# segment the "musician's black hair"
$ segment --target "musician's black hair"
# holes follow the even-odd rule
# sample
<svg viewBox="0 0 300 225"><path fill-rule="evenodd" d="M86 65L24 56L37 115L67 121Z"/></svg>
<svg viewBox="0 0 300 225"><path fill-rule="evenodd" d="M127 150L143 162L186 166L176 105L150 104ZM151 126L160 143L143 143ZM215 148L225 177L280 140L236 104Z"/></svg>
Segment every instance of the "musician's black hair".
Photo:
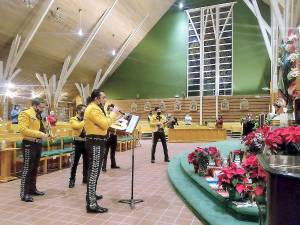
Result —
<svg viewBox="0 0 300 225"><path fill-rule="evenodd" d="M154 110L156 111L161 108L159 107L155 107Z"/></svg>
<svg viewBox="0 0 300 225"><path fill-rule="evenodd" d="M88 97L87 100L87 104L88 104L95 100L95 98L100 97L101 96L101 92L103 92L99 89L94 89L91 94L92 95Z"/></svg>
<svg viewBox="0 0 300 225"><path fill-rule="evenodd" d="M41 103L45 103L45 100L39 97L32 99L32 106L37 106L41 104Z"/></svg>
<svg viewBox="0 0 300 225"><path fill-rule="evenodd" d="M87 106L83 104L79 104L78 106L77 104L76 111L76 112L80 112L82 109L83 108Z"/></svg>

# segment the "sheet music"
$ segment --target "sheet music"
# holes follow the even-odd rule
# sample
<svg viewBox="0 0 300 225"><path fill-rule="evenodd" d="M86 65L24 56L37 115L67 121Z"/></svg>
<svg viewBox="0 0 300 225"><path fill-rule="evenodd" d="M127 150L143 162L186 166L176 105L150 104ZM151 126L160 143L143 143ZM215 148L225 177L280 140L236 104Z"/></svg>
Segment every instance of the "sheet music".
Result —
<svg viewBox="0 0 300 225"><path fill-rule="evenodd" d="M139 116L133 115L131 115L131 118L125 132L132 134L134 131L139 121Z"/></svg>

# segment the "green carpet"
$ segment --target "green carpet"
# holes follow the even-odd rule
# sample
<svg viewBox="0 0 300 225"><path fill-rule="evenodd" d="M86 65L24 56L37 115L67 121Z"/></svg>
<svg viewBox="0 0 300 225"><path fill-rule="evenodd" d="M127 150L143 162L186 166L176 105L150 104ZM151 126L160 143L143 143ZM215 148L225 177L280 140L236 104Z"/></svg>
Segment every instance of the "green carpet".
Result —
<svg viewBox="0 0 300 225"><path fill-rule="evenodd" d="M192 167L185 163L187 151L185 153L175 156L168 165L168 174L170 180L178 194L181 196L188 206L202 222L208 225L258 225L258 222L254 222L244 219L248 217L251 220L256 220L257 209L253 209L248 210L244 209L233 210L232 205L228 204L224 199L219 199L211 193L205 187L205 183L203 182L203 178L199 179L194 176ZM241 147L240 140L227 140L229 141L224 141L202 144L199 146L215 146L220 150L222 157L226 157L230 151L238 149ZM200 187L202 183L203 187ZM189 152L193 150L192 148Z"/></svg>

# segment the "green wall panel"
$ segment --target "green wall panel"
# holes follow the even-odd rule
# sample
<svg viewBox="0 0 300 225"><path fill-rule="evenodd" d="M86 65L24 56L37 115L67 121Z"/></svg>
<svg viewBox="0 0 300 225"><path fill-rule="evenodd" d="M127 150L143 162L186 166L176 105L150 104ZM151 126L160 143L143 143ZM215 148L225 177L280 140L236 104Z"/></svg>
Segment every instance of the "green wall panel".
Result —
<svg viewBox="0 0 300 225"><path fill-rule="evenodd" d="M187 42L188 20L185 12L178 9L178 6L173 6L168 11L152 29L112 75L103 85L103 89L111 99L131 99L136 98L137 94L141 98L165 98L172 97L186 93ZM262 93L261 88L269 85L270 79L270 64L261 34L256 19L243 2L242 0L238 0L234 8L234 35L233 42L234 46L233 59L233 89L234 95L258 94ZM189 0L184 3L190 7L199 7L227 2L223 0ZM261 4L261 8L266 19L269 17L269 10L267 6Z"/></svg>

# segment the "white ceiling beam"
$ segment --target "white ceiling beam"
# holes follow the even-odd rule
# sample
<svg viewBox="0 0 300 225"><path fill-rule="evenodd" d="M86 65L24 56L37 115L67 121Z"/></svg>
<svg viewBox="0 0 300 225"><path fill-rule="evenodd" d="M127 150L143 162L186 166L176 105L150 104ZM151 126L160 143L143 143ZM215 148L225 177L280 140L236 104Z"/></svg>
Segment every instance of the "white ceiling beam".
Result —
<svg viewBox="0 0 300 225"><path fill-rule="evenodd" d="M54 97L54 102L55 108L57 106L59 97L61 94L63 88L67 80L75 68L78 64L82 57L89 47L92 42L95 38L98 32L99 32L107 18L108 18L116 4L117 4L118 0L114 0L113 4L111 5L109 9L105 10L105 11L100 18L93 28L89 36L80 50L77 54L74 60L70 66L69 67L70 61L70 56L67 57L64 63L64 65L62 69L61 75L58 82L58 86Z"/></svg>
<svg viewBox="0 0 300 225"><path fill-rule="evenodd" d="M115 0L109 10L106 10L94 27L88 38L81 49L76 56L73 62L67 72L68 77L69 76L77 65L84 54L89 47L92 42L108 17L118 1L119 0Z"/></svg>
<svg viewBox="0 0 300 225"><path fill-rule="evenodd" d="M96 89L100 81L102 73L102 69L99 69L97 72L93 86L92 90Z"/></svg>
<svg viewBox="0 0 300 225"><path fill-rule="evenodd" d="M38 14L38 15L35 19L34 24L29 33L22 44L21 43L20 49L18 49L11 68L11 72L13 72L18 63L23 55L25 51L35 35L40 26L47 14L51 7L54 2L54 0L47 0L43 2Z"/></svg>
<svg viewBox="0 0 300 225"><path fill-rule="evenodd" d="M113 60L104 74L101 78L96 88L100 88L101 86L108 77L121 56L126 49L129 44L134 37L141 28L144 23L149 16L149 14L145 16L145 17L133 32L130 33L130 34L124 43L121 48L118 52L116 56Z"/></svg>
<svg viewBox="0 0 300 225"><path fill-rule="evenodd" d="M252 0L252 1L254 8L255 12L259 25L260 29L262 33L265 44L269 57L270 61L272 58L272 56L271 43L266 30L264 26L262 21L263 19L261 14L256 0Z"/></svg>
<svg viewBox="0 0 300 225"><path fill-rule="evenodd" d="M276 19L279 27L280 35L282 39L285 39L286 35L285 33L284 20L282 13L280 11L279 4L281 4L277 1L279 0L272 0L270 1L271 7L271 8L274 12L275 16Z"/></svg>
<svg viewBox="0 0 300 225"><path fill-rule="evenodd" d="M247 5L250 10L254 15L255 17L256 15L254 8L254 7L249 0L243 0L246 5ZM262 18L262 21L263 25L267 31L270 36L271 34L271 28L269 24L263 19L265 18Z"/></svg>

